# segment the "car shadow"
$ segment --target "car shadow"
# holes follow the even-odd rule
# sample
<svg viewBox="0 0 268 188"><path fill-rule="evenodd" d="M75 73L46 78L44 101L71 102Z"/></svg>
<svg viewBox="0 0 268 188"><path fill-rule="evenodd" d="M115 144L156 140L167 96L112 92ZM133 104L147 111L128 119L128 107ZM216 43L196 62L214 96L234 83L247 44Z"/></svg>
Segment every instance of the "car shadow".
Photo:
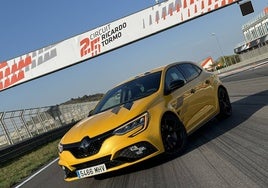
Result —
<svg viewBox="0 0 268 188"><path fill-rule="evenodd" d="M128 167L112 172L95 176L95 180L100 180L114 177L128 174L152 168L173 160L194 150L201 146L222 135L240 125L247 120L256 112L268 104L268 90L267 90L248 96L240 100L238 100L232 103L233 112L232 116L228 118L223 120L219 120L215 118L210 121L198 130L188 137L188 142L185 150L182 154L175 156L168 156L163 154L148 160L142 162L132 166Z"/></svg>

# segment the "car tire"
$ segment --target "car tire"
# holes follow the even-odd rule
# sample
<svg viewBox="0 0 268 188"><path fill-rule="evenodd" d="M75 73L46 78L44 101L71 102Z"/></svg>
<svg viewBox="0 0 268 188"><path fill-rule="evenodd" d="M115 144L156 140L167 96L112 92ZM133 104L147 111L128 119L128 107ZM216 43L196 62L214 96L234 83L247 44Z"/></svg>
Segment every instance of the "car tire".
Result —
<svg viewBox="0 0 268 188"><path fill-rule="evenodd" d="M218 91L218 99L220 110L220 112L217 117L220 119L224 119L230 117L232 114L232 108L228 93L226 89L221 87L220 87Z"/></svg>
<svg viewBox="0 0 268 188"><path fill-rule="evenodd" d="M161 123L161 131L162 141L164 146L165 152L165 154L170 155L178 155L182 153L184 149L187 142L187 135L186 130L184 126L176 116L172 114L167 114L162 118Z"/></svg>

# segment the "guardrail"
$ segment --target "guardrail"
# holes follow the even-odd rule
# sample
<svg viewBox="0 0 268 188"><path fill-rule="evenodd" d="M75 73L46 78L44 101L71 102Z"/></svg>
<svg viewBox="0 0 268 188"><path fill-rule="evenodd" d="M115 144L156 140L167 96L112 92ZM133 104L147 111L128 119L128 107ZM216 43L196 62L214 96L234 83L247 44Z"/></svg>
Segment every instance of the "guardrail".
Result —
<svg viewBox="0 0 268 188"><path fill-rule="evenodd" d="M4 112L0 112L0 150L33 138L64 126L72 124L88 116L89 111L95 107L97 101L93 102L90 102L74 104L64 105L59 105L47 107L35 108Z"/></svg>

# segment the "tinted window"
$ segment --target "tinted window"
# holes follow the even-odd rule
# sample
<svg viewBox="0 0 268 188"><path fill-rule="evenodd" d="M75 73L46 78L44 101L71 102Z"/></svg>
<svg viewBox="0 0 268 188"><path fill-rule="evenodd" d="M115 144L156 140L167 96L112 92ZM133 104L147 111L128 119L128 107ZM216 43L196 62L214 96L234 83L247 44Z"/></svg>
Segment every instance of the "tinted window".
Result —
<svg viewBox="0 0 268 188"><path fill-rule="evenodd" d="M160 85L161 72L156 72L154 73L149 73L130 81L118 86L114 88L108 92L107 93L98 104L95 109L93 113L95 114L125 103L127 103L150 95L158 90Z"/></svg>
<svg viewBox="0 0 268 188"><path fill-rule="evenodd" d="M183 64L178 65L180 69L180 71L181 69L183 73L186 78L187 81L190 81L195 78L201 73L201 69L198 67L194 65L187 63Z"/></svg>
<svg viewBox="0 0 268 188"><path fill-rule="evenodd" d="M169 68L166 73L165 82L165 90L166 90L170 89L168 88L171 82L174 81L178 80L182 80L186 83L185 77L183 75L178 69L178 68L174 66L174 67Z"/></svg>

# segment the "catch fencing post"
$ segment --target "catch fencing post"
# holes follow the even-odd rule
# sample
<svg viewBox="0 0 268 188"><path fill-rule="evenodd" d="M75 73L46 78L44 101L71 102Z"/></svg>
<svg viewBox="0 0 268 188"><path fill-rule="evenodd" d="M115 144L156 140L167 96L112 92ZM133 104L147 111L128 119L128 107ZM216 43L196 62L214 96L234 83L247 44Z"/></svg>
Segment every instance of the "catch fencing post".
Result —
<svg viewBox="0 0 268 188"><path fill-rule="evenodd" d="M8 142L8 146L9 145L13 144L13 142L8 133L7 128L6 129L5 123L3 119L4 115L5 117L5 112L4 112L0 114L1 116L0 117L0 121L4 131L5 136Z"/></svg>
<svg viewBox="0 0 268 188"><path fill-rule="evenodd" d="M24 114L25 110L22 110L19 117L20 117L21 121L22 121L25 128L29 136L29 138L33 137L33 136L29 130L29 129L26 122L24 118Z"/></svg>

